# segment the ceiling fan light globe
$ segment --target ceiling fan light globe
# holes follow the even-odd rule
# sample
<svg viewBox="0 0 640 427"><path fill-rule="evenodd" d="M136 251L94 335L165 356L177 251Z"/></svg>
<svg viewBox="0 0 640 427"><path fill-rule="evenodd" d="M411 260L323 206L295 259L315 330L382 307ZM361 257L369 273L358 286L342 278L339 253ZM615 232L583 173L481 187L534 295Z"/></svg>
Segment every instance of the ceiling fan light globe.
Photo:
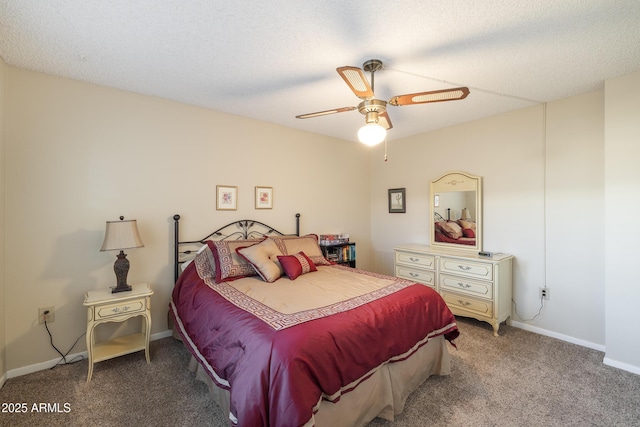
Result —
<svg viewBox="0 0 640 427"><path fill-rule="evenodd" d="M368 123L358 130L358 137L359 141L369 146L374 146L384 141L386 135L386 131L383 127L376 123Z"/></svg>

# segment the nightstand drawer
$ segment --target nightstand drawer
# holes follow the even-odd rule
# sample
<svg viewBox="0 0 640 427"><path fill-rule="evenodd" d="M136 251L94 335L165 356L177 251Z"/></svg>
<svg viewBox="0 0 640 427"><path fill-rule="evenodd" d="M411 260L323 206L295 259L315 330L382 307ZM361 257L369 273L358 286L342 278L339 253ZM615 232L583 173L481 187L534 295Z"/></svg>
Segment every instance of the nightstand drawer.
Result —
<svg viewBox="0 0 640 427"><path fill-rule="evenodd" d="M493 316L493 301L486 301L468 297L460 294L451 293L442 291L441 294L443 298L452 311L456 314L456 308L458 308L478 314L482 316L491 317Z"/></svg>
<svg viewBox="0 0 640 427"><path fill-rule="evenodd" d="M434 269L435 265L435 257L431 255L418 254L409 252L396 251L396 263L399 264L409 265L413 265L424 268L430 269Z"/></svg>
<svg viewBox="0 0 640 427"><path fill-rule="evenodd" d="M444 275L440 275L440 281L439 281L441 289L446 290L452 290L452 291L466 294L470 296L491 299L493 298L493 283L473 280L458 276L450 276L442 274Z"/></svg>
<svg viewBox="0 0 640 427"><path fill-rule="evenodd" d="M395 273L396 277L397 277L417 282L427 285L435 289L435 273L432 271L418 269L407 267L401 265L397 265Z"/></svg>
<svg viewBox="0 0 640 427"><path fill-rule="evenodd" d="M146 309L146 299L140 299L96 307L95 316L96 320L105 319L113 317L132 314L138 312L143 313Z"/></svg>
<svg viewBox="0 0 640 427"><path fill-rule="evenodd" d="M440 259L440 271L444 273L449 273L457 275L463 275L469 277L473 277L488 280L493 280L493 266L491 263L487 263L463 260L452 258L446 258L444 257Z"/></svg>

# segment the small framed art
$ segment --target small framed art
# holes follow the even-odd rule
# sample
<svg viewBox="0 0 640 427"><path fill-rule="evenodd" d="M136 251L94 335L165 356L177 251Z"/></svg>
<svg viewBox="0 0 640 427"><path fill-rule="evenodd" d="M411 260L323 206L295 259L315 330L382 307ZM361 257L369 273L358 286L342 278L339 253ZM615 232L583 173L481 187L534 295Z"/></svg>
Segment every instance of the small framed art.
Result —
<svg viewBox="0 0 640 427"><path fill-rule="evenodd" d="M398 188L394 189L388 189L388 199L389 213L406 213L406 209L405 188Z"/></svg>
<svg viewBox="0 0 640 427"><path fill-rule="evenodd" d="M255 209L273 209L273 187L265 187L255 186Z"/></svg>
<svg viewBox="0 0 640 427"><path fill-rule="evenodd" d="M216 188L217 197L216 208L218 210L237 210L237 186L231 186L217 185Z"/></svg>

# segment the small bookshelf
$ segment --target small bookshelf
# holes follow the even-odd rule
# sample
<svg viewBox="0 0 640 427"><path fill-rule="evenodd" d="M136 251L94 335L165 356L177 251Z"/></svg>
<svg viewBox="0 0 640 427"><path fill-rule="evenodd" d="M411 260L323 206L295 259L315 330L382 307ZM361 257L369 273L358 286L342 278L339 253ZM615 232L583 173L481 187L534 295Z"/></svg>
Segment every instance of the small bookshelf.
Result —
<svg viewBox="0 0 640 427"><path fill-rule="evenodd" d="M320 246L324 256L329 261L355 268L356 266L356 246L355 242L349 242L349 234L336 234L334 235L320 235Z"/></svg>

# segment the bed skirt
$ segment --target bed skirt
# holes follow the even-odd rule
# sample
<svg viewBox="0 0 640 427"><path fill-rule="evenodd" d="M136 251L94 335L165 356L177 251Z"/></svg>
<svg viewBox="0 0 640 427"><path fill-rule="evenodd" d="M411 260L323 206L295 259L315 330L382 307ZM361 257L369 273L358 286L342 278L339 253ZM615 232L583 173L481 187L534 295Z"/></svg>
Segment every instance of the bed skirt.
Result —
<svg viewBox="0 0 640 427"><path fill-rule="evenodd" d="M310 425L318 427L340 427L363 426L378 417L391 421L403 411L407 397L414 391L431 375L450 375L450 357L444 336L439 336L430 340L410 357L404 361L384 364L370 377L364 381L355 389L341 396L340 400L336 403L323 400ZM196 378L206 383L212 398L228 417L229 411L229 391L217 387L206 372L193 356L188 368L196 374ZM228 425L233 425L230 420Z"/></svg>

